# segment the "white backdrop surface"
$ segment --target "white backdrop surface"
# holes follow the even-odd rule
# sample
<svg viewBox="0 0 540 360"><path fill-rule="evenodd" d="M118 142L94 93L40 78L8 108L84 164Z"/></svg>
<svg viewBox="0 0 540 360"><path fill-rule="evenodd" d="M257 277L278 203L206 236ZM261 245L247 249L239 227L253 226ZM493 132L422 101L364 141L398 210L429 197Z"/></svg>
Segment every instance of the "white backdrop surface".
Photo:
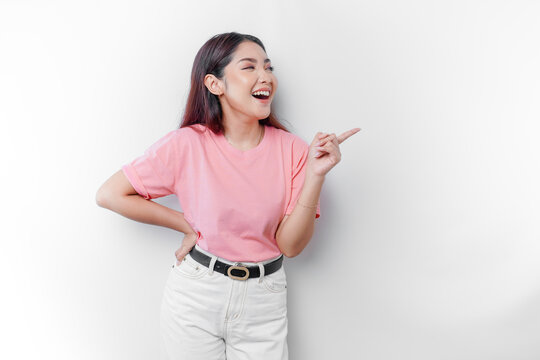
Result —
<svg viewBox="0 0 540 360"><path fill-rule="evenodd" d="M187 98L192 61L199 47L214 34L230 31L254 34L264 41L280 83L274 109L290 130L309 142L317 131L340 133L356 126L363 130L341 145L343 160L328 174L321 196L321 212L312 241L300 256L285 261L288 283L290 359L443 360L540 360L540 124L540 3L533 1L237 1L0 1L0 148L2 156L2 229L0 254L2 359L159 359L158 318L163 287L182 235L171 230L133 222L95 205L95 191L113 173L178 124ZM157 201L181 210L173 196Z"/></svg>

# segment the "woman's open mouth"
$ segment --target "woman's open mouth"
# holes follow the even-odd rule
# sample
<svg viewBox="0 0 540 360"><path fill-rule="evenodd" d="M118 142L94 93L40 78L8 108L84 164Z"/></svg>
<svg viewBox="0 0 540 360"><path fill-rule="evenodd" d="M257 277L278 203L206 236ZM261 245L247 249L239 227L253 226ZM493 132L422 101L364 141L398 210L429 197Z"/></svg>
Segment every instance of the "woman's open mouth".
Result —
<svg viewBox="0 0 540 360"><path fill-rule="evenodd" d="M270 96L270 91L257 91L253 93L252 92L252 96L264 103L265 103L269 102Z"/></svg>

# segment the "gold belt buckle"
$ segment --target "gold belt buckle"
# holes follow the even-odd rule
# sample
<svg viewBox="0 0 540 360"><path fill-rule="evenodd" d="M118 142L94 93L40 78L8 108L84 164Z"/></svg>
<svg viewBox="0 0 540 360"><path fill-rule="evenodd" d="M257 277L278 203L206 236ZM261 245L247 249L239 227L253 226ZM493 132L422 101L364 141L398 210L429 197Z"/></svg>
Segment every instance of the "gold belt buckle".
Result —
<svg viewBox="0 0 540 360"><path fill-rule="evenodd" d="M247 267L243 266L238 266L239 263L235 263L235 265L229 267L227 271L227 275L231 278L237 280L245 280L249 278L249 270ZM233 275L231 272L236 269L245 271L245 275L241 277L239 276Z"/></svg>

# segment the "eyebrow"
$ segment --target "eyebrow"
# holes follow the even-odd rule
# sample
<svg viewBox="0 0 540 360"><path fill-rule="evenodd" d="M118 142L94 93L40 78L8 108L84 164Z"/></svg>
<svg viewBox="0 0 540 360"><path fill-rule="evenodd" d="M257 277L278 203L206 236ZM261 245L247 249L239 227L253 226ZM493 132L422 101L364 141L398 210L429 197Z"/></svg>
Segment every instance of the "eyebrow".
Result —
<svg viewBox="0 0 540 360"><path fill-rule="evenodd" d="M257 60L253 58L244 58L240 59L237 63L238 63L242 61L250 61L256 63L257 63ZM270 61L270 59L266 58L264 61L264 63L269 63Z"/></svg>

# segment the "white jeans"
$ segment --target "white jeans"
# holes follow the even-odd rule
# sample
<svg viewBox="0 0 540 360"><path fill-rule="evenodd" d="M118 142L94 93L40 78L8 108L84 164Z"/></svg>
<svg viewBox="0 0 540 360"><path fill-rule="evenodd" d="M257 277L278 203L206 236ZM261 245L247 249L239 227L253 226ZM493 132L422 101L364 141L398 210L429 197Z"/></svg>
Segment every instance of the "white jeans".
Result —
<svg viewBox="0 0 540 360"><path fill-rule="evenodd" d="M288 360L287 333L288 329L287 310L287 284L285 271L283 265L277 272L257 278L249 278L245 280L235 280L213 270L213 260L208 268L196 261L188 254L180 264L175 264L171 270L164 291L161 312L161 338L164 351L171 360ZM233 263L217 257L203 250L199 246L195 245L199 251L228 264ZM259 263L244 262L241 264L259 266L274 259Z"/></svg>

